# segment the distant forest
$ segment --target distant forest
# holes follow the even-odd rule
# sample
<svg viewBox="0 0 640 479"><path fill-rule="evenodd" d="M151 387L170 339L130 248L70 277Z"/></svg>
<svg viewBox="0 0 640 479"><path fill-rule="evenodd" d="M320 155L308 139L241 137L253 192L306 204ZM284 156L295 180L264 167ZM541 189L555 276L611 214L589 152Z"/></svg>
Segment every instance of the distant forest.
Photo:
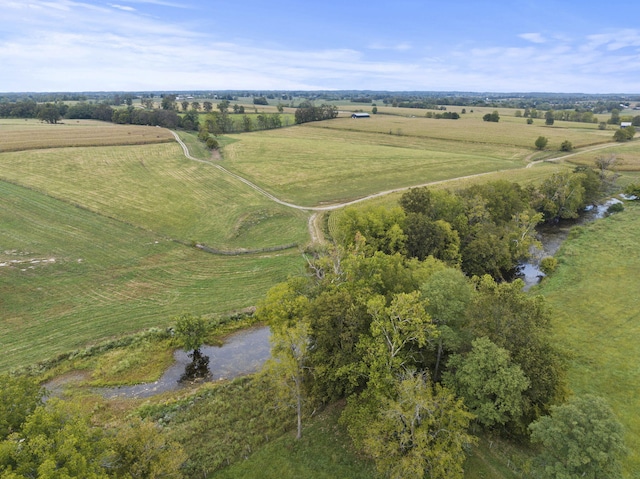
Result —
<svg viewBox="0 0 640 479"><path fill-rule="evenodd" d="M604 113L640 101L640 94L591 94L569 93L501 93L467 92L371 91L355 91L351 90L335 91L278 91L226 90L224 91L150 91L128 92L90 92L0 93L0 105L19 102L32 101L37 103L50 102L68 102L83 101L103 103L114 106L126 104L133 99L157 98L161 99L168 95L198 99L212 99L236 101L240 98L264 98L275 104L303 99L312 101L329 102L379 103L391 106L422 108L433 108L441 106L477 106L548 110L575 109L581 111L592 111L596 113Z"/></svg>

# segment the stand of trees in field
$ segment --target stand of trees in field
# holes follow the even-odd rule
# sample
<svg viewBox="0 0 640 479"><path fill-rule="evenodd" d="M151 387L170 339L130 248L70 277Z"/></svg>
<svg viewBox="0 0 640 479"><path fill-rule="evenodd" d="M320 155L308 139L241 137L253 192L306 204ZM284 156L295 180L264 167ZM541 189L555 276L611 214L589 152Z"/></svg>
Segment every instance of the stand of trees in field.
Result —
<svg viewBox="0 0 640 479"><path fill-rule="evenodd" d="M318 121L336 118L338 114L338 110L334 105L324 104L318 107L314 106L312 102L307 101L301 103L295 111L295 122L298 124L315 121Z"/></svg>
<svg viewBox="0 0 640 479"><path fill-rule="evenodd" d="M618 477L620 461L625 452L621 427L603 399L587 397L568 401L563 357L550 341L550 314L543 297L525 294L522 281L504 282L535 241L533 227L539 222L571 217L599 194L603 183L597 171L581 169L552 176L538 188L525 188L502 180L453 192L415 188L403 194L398 208L347 209L334 225L335 246L309 256L306 276L291 279L271 289L257 311L258 318L270 324L274 338L273 359L265 372L298 415L298 437L302 436L304 410L345 398L347 403L341 418L357 448L374 460L379 471L388 477L462 478L466 450L476 442L473 433L480 430L541 444L536 477ZM581 435L574 435L571 426L577 421L584 425Z"/></svg>

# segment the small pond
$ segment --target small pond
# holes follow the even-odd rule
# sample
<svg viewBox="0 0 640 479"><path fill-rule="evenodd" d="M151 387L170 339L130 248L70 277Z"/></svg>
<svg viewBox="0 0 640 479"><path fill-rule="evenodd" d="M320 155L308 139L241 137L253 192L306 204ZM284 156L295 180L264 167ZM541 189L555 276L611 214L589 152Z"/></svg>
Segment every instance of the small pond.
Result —
<svg viewBox="0 0 640 479"><path fill-rule="evenodd" d="M572 220L563 220L557 224L553 225L542 225L537 228L537 238L542 245L542 249L535 249L532 259L528 262L520 264L519 269L518 278L522 279L525 283L524 291L528 290L533 286L539 283L545 275L540 269L540 260L546 257L555 255L573 227L581 225L602 218L606 215L609 206L616 203L622 203L617 198L612 198L601 205L588 206L579 218Z"/></svg>
<svg viewBox="0 0 640 479"><path fill-rule="evenodd" d="M270 356L270 327L259 327L244 330L229 336L222 346L204 346L200 348L201 354L209 357L209 371L210 375L206 380L215 381L229 379L257 372ZM167 391L176 390L186 385L179 381L191 359L186 351L179 350L174 353L175 363L168 369L158 381L137 385L94 389L108 399L119 398L146 398Z"/></svg>

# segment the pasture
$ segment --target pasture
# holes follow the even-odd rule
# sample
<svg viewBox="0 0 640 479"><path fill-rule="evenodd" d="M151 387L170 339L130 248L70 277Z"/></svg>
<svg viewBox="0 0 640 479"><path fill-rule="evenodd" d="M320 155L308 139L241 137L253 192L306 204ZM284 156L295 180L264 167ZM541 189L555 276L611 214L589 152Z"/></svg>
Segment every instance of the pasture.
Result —
<svg viewBox="0 0 640 479"><path fill-rule="evenodd" d="M392 189L445 180L435 187L455 188L495 179L537 183L553 172L592 163L597 156L615 152L622 161L620 171L629 178L640 170L639 141L617 145L595 152L587 148L612 142L612 130L600 131L593 125L557 122L548 128L541 119L530 125L505 113L499 124L483 122L478 109L456 121L381 114L364 121L347 118L220 138L222 157L212 156L190 133L179 133L198 162L186 159L169 131L159 128L84 122L54 125L12 120L0 122L0 348L0 372L149 327L166 327L181 312L212 316L255 305L272 285L304 270L300 249L266 250L295 243L303 247L309 240L307 225L309 213L279 205L214 166L218 163L286 201L311 207L345 201ZM637 335L637 238L640 231L640 206L628 206L626 212L585 228L560 252L560 268L539 289L553 306L556 340L571 354L570 383L576 393L592 392L606 396L627 428L631 455L626 471L640 470L640 424L635 413L640 405L636 399L638 348L632 341ZM227 472L265 471L264 460L306 474L331 460L336 471L372 471L347 453L342 443L323 443L319 450L327 452L313 457L304 442L294 447L286 436L246 463ZM483 443L469 460L467 477L514 477L504 463L528 453ZM323 441L331 441L336 419L324 416L309 428L310 451ZM559 144L566 139L583 150L561 162L546 162L524 170L530 161L560 156ZM192 246L198 242L219 250L239 253L254 249L263 251L232 256L210 254ZM532 144L539 135L549 137L549 151L538 152ZM392 206L400 193L365 202ZM305 461L290 461L292 446Z"/></svg>
<svg viewBox="0 0 640 479"><path fill-rule="evenodd" d="M386 190L482 173L519 169L534 160L561 156L560 143L570 140L576 149L611 143L611 131L600 131L595 126L574 128L574 124L560 126L526 125L524 121L492 123L479 119L441 120L382 115L374 115L367 119L340 118L329 121L309 123L279 130L230 136L238 141L224 148L224 166L257 184L284 200L298 204L310 206L351 200ZM549 137L549 150L537 151L533 144L538 136Z"/></svg>
<svg viewBox="0 0 640 479"><path fill-rule="evenodd" d="M625 477L640 478L640 399L638 392L640 385L640 343L640 302L637 273L640 269L640 256L637 238L640 234L640 205L627 203L625 211L590 224L573 232L558 253L559 266L557 271L543 282L536 292L544 295L552 309L553 327L556 342L569 356L569 384L575 394L589 393L605 397L624 426L630 455L625 462Z"/></svg>
<svg viewBox="0 0 640 479"><path fill-rule="evenodd" d="M171 134L163 128L113 125L86 120L57 126L22 120L0 121L0 173L3 229L0 233L2 300L0 307L3 349L9 352L0 362L0 370L44 358L95 340L169 322L170 316L186 310L199 314L218 313L253 305L272 284L301 269L302 260L296 247L279 253L258 253L240 256L215 256L190 247L198 242L219 251L244 252L308 243L308 213L279 205L213 166L217 162L286 201L311 206L350 200L391 189L485 173L482 177L455 180L439 187L454 187L494 178L535 181L565 166L547 163L526 170L521 168L539 155L522 137L538 126L519 123L488 124L480 119L440 120L380 115L364 121L347 118L220 138L223 158L213 157L191 134L181 133L193 155L205 162L187 160L176 142L165 142ZM577 144L591 144L609 140L598 129L571 130ZM10 138L21 138L23 151L5 151ZM565 138L570 130L540 127L540 131L558 131L557 138ZM398 198L394 195L374 201L388 204ZM75 146L77 138L97 146ZM58 148L41 148L47 138ZM128 144L133 137L150 144ZM629 145L615 147L635 152Z"/></svg>
<svg viewBox="0 0 640 479"><path fill-rule="evenodd" d="M168 326L173 316L186 312L208 315L236 310L255 304L272 284L284 280L292 272L300 271L302 263L298 249L239 256L217 256L170 240L164 236L69 204L31 190L0 181L0 318L0 342L3 353L0 359L0 371L27 364L84 346L89 343L155 326Z"/></svg>

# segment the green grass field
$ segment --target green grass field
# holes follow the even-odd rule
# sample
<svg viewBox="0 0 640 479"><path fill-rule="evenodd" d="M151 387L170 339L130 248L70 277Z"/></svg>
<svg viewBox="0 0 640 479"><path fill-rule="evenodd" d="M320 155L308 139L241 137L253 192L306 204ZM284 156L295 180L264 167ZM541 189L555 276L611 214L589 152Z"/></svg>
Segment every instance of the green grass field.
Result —
<svg viewBox="0 0 640 479"><path fill-rule="evenodd" d="M167 326L173 316L187 311L196 314L223 313L253 305L263 296L268 288L302 267L300 255L296 248L280 252L235 256L217 256L169 240L162 235L88 211L21 187L0 181L0 318L0 342L3 353L0 359L0 371L53 356L104 338L128 333L153 326Z"/></svg>
<svg viewBox="0 0 640 479"><path fill-rule="evenodd" d="M176 142L156 145L132 146L63 148L4 153L0 158L0 178L35 190L70 203L164 236L186 242L200 242L220 249L261 248L306 241L306 215L276 204L210 165L186 160Z"/></svg>
<svg viewBox="0 0 640 479"><path fill-rule="evenodd" d="M299 248L234 256L211 255L189 245L198 242L226 251L256 250L309 241L306 213L279 205L209 164L187 160L176 142L167 142L167 130L134 126L118 129L95 122L56 125L2 120L0 124L0 348L0 371L32 363L106 339L151 327L169 325L173 316L185 312L210 316L254 305L272 285L302 271L304 264ZM425 119L423 109L359 120L348 118L220 138L222 159L213 156L189 133L180 133L194 157L223 165L286 201L309 206L348 200L395 188L452 179L436 187L459 188L475 182L502 179L536 184L553 172L592 163L597 156L614 152L623 160L620 169L627 180L639 177L640 145L638 141L573 156L567 161L522 168L531 161L558 156L559 143L567 139L577 148L611 142L612 130L600 131L594 125L558 122L551 128L538 119L533 126L505 110L499 124L483 122L481 108L456 121ZM585 232L566 244L560 255L560 268L540 289L554 309L557 341L571 353L570 382L575 393L593 392L607 397L628 430L627 436L632 454L626 464L628 478L640 465L640 422L636 416L640 349L635 343L639 311L636 275L640 264L636 238L640 232L640 206L629 206L624 213L586 227ZM282 471L305 477L373 477L372 465L353 456L331 413L310 424L305 442L295 443L288 435L259 451L251 460L220 472L219 477L286 477ZM495 445L483 440L468 461L466 478L514 478L509 465L528 456L510 444ZM532 143L541 135L551 139L548 152L536 152ZM395 204L399 193L362 204ZM483 172L482 177L454 179ZM329 471L329 475L311 475L319 471Z"/></svg>
<svg viewBox="0 0 640 479"><path fill-rule="evenodd" d="M640 204L627 204L624 212L580 228L562 247L558 255L559 269L544 281L537 291L545 296L553 311L553 324L556 343L570 355L569 372L570 387L576 395L590 393L605 397L626 429L626 439L630 454L625 463L625 477L640 478L640 394L640 301L638 274L640 267L640 247L637 240L640 235Z"/></svg>

